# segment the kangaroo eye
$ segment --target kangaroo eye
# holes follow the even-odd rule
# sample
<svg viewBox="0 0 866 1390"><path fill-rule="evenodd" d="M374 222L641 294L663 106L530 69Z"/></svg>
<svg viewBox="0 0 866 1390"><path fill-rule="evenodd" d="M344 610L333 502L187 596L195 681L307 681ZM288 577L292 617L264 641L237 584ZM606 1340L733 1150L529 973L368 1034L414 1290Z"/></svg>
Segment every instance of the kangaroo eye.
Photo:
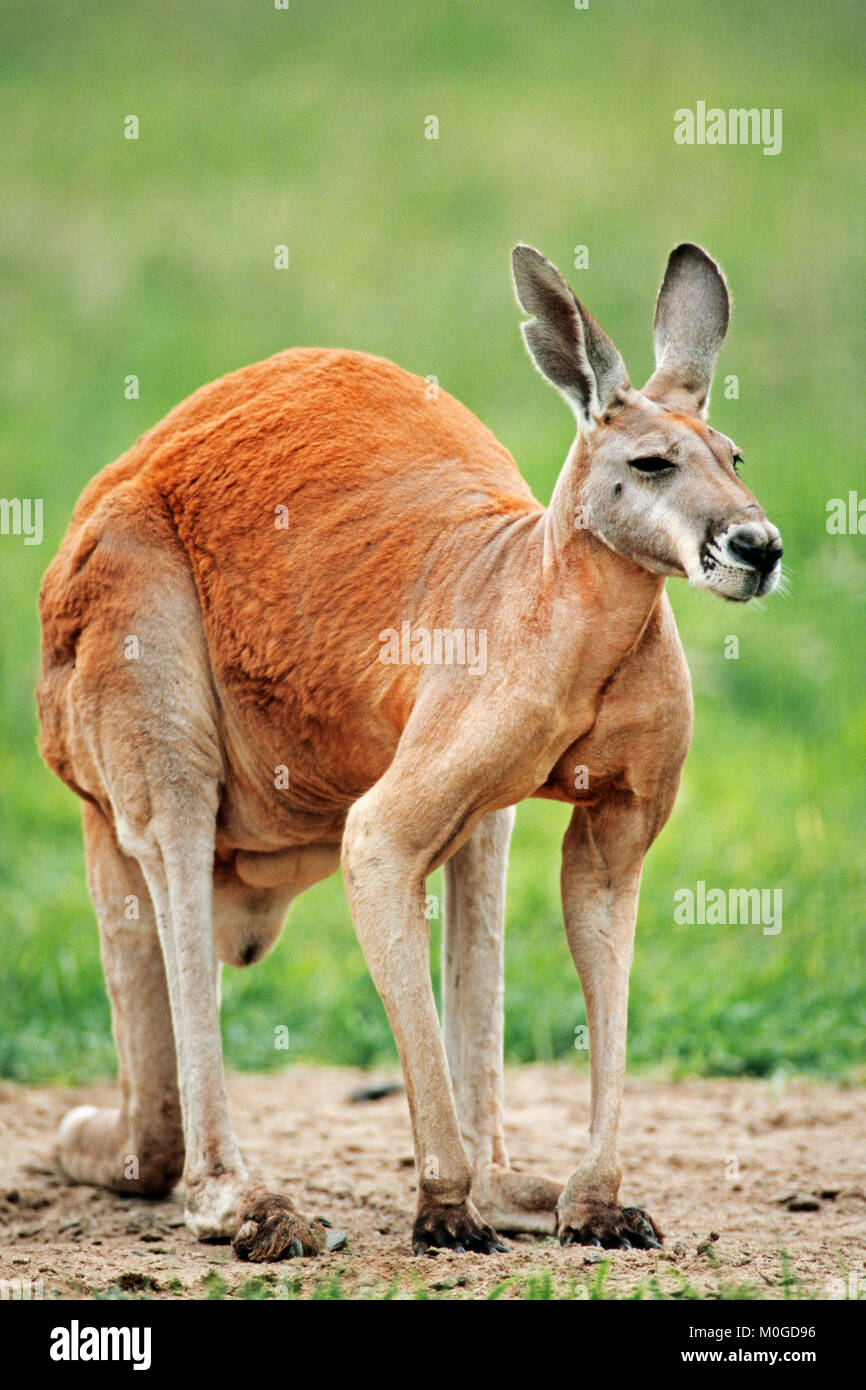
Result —
<svg viewBox="0 0 866 1390"><path fill-rule="evenodd" d="M629 460L629 466L636 471L645 475L656 474L674 469L676 465L666 458L658 456L650 456Z"/></svg>
<svg viewBox="0 0 866 1390"><path fill-rule="evenodd" d="M739 476L740 467L744 462L743 456L739 451L735 451L732 460L734 470Z"/></svg>

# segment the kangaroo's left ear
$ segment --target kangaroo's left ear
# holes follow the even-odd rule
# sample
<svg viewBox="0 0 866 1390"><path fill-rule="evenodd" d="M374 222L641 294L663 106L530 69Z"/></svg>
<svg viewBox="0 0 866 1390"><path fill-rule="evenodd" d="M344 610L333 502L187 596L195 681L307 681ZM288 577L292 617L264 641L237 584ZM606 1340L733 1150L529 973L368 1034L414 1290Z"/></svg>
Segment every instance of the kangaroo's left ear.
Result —
<svg viewBox="0 0 866 1390"><path fill-rule="evenodd" d="M712 376L719 351L726 335L730 314L730 299L725 279L718 265L701 247L685 242L671 252L657 302L654 325L655 371L644 388L644 394L650 398L701 416L706 413Z"/></svg>
<svg viewBox="0 0 866 1390"><path fill-rule="evenodd" d="M630 385L624 362L612 341L592 316L585 310L555 266L532 247L519 243L512 252L512 267L518 302L527 314L535 316L521 326L527 347L538 369L565 397L582 428L591 428L594 417L603 414Z"/></svg>

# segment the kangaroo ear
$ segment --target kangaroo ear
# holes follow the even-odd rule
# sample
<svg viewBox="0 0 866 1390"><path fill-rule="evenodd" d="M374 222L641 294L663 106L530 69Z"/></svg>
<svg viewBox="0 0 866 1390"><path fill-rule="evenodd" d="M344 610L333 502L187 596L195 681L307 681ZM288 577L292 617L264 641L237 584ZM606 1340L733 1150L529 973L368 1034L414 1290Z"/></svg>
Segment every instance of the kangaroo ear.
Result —
<svg viewBox="0 0 866 1390"><path fill-rule="evenodd" d="M656 369L644 388L644 394L656 401L673 404L694 414L705 415L712 376L718 354L727 331L730 313L730 299L725 279L718 265L701 247L685 242L671 252L657 303L654 324L654 342Z"/></svg>
<svg viewBox="0 0 866 1390"><path fill-rule="evenodd" d="M512 252L512 268L518 302L525 312L534 316L521 326L528 350L539 370L564 396L583 428L591 426L594 417L603 414L630 384L623 360L604 330L582 306L554 265L529 245L518 244Z"/></svg>

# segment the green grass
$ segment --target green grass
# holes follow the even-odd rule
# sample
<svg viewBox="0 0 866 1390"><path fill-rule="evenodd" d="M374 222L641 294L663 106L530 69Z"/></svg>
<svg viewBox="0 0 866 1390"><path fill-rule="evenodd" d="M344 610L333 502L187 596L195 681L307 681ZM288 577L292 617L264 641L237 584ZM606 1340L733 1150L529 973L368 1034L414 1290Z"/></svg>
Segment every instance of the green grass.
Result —
<svg viewBox="0 0 866 1390"><path fill-rule="evenodd" d="M327 1276L309 1281L307 1273L255 1272L233 1288L221 1272L212 1267L203 1278L197 1296L207 1301L474 1301L630 1301L675 1302L710 1301L761 1301L767 1299L767 1287L747 1281L732 1283L723 1278L714 1286L703 1289L673 1264L661 1263L654 1273L627 1285L611 1283L612 1260L604 1257L593 1269L578 1276L565 1276L548 1267L508 1277L484 1293L473 1292L473 1278L464 1274L434 1278L428 1262L420 1261L417 1268L394 1275L391 1280L356 1286L357 1271L350 1265L340 1266ZM163 1289L153 1280L140 1275L134 1285L129 1278L92 1293L100 1300L147 1301L164 1292L188 1298L178 1280L170 1280ZM800 1281L785 1250L779 1252L779 1287L784 1301L810 1301L823 1296Z"/></svg>
<svg viewBox="0 0 866 1390"><path fill-rule="evenodd" d="M784 533L791 593L742 609L669 584L696 686L696 733L677 809L646 863L631 1002L630 1065L709 1074L846 1073L861 1065L866 1006L864 939L863 649L866 537L826 534L826 501L863 483L860 405L864 298L858 218L864 190L858 110L851 98L864 22L858 7L842 0L641 5L615 0L578 12L566 1L347 5L330 0L294 0L288 13L235 0L190 0L166 22L158 6L66 0L45 10L7 0L0 21L0 119L4 148L0 442L3 495L45 498L44 544L0 536L0 911L2 919L0 1074L24 1080L83 1078L112 1070L114 1058L74 799L41 765L36 754L37 588L84 482L201 382L293 343L365 348L440 379L505 441L538 495L546 501L570 440L569 414L526 361L508 274L508 249L518 238L534 242L559 263L622 349L636 382L650 371L652 302L669 247L685 237L704 242L726 267L736 302L717 378L739 376L739 400L715 391L711 419L744 449L747 481ZM224 1026L228 1064L251 1069L285 1063L273 1030L288 1025L293 1057L371 1065L394 1055L384 1014L368 979L336 878L297 903L279 949L253 972L226 972ZM570 1055L584 1008L563 935L557 885L563 808L536 802L520 809L512 859L508 914L507 1051L512 1060ZM757 148L681 148L672 143L673 111L696 102L783 108L784 151L768 159ZM783 888L784 929L674 926L673 893L701 879L711 886ZM590 247L590 269L571 270L575 244ZM273 270L273 247L290 246L290 271ZM128 113L142 123L138 142L121 138ZM439 115L440 140L422 138L427 114ZM139 375L140 399L123 398L127 374ZM739 660L723 658L727 635L740 637Z"/></svg>

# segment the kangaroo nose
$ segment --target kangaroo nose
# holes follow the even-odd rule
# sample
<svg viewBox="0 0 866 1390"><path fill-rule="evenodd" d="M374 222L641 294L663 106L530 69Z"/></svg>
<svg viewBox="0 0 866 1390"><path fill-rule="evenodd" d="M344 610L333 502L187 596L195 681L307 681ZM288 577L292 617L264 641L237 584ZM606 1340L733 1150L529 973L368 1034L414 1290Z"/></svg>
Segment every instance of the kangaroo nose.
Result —
<svg viewBox="0 0 866 1390"><path fill-rule="evenodd" d="M769 529L755 525L742 525L727 538L728 549L737 560L758 570L761 574L766 575L772 570L783 554L783 549L780 537L775 528Z"/></svg>

